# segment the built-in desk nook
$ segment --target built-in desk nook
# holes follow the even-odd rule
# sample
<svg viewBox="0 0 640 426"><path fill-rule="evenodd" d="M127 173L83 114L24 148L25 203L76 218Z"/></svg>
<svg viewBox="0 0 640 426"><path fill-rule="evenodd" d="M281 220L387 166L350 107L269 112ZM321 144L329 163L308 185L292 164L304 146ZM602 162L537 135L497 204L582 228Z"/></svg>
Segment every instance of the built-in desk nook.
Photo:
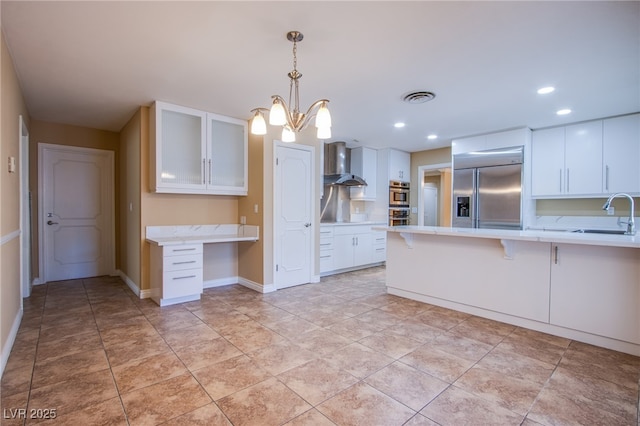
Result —
<svg viewBox="0 0 640 426"><path fill-rule="evenodd" d="M209 244L247 241L252 243L259 240L259 227L251 225L225 224L212 225L168 226L147 226L146 231L146 240L151 244L150 262L151 298L161 306L165 306L199 299L203 290L203 262L204 244Z"/></svg>

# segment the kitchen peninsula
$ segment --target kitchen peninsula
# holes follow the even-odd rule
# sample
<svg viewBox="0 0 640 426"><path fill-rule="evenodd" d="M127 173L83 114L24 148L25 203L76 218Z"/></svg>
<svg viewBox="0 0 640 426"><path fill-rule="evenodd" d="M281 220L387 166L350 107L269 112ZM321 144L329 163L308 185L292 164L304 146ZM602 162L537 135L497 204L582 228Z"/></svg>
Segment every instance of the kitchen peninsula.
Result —
<svg viewBox="0 0 640 426"><path fill-rule="evenodd" d="M387 230L387 254L386 269L388 293L608 348L640 356L640 236L550 231L525 231L436 227L405 226L401 227L377 227L373 229Z"/></svg>

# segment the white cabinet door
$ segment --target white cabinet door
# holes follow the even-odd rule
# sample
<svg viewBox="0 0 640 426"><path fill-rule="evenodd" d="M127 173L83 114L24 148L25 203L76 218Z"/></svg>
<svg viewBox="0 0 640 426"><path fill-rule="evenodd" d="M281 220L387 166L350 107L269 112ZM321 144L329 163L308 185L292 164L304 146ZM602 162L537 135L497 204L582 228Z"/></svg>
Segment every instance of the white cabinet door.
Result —
<svg viewBox="0 0 640 426"><path fill-rule="evenodd" d="M638 344L640 340L640 249L577 245L569 244L554 244L551 269L550 323L556 325Z"/></svg>
<svg viewBox="0 0 640 426"><path fill-rule="evenodd" d="M406 152L392 149L389 153L389 180L398 180L406 182L410 182L410 154Z"/></svg>
<svg viewBox="0 0 640 426"><path fill-rule="evenodd" d="M335 270L338 270L353 267L354 263L354 252L355 238L353 234L334 234L333 245L333 266Z"/></svg>
<svg viewBox="0 0 640 426"><path fill-rule="evenodd" d="M207 188L209 192L218 194L247 195L248 166L248 147L247 122L211 113L207 115L208 120L207 155Z"/></svg>
<svg viewBox="0 0 640 426"><path fill-rule="evenodd" d="M603 120L603 163L604 173L603 180L605 193L625 192L630 193L640 193L640 114L630 115Z"/></svg>
<svg viewBox="0 0 640 426"><path fill-rule="evenodd" d="M373 252L372 254L373 239L372 235L370 231L367 232L354 235L355 240L354 251L354 266L359 266L369 264L373 262Z"/></svg>
<svg viewBox="0 0 640 426"><path fill-rule="evenodd" d="M532 137L532 196L556 196L564 193L564 168L565 130L563 126L556 128L546 129L533 132Z"/></svg>
<svg viewBox="0 0 640 426"><path fill-rule="evenodd" d="M454 155L476 151L482 151L486 149L487 143L487 135L481 135L479 136L470 137L458 139L452 141L452 155Z"/></svg>
<svg viewBox="0 0 640 426"><path fill-rule="evenodd" d="M156 192L178 192L191 191L200 192L205 190L206 122L206 113L198 110L160 102L155 102L151 110L151 173L151 189Z"/></svg>
<svg viewBox="0 0 640 426"><path fill-rule="evenodd" d="M565 190L568 195L580 195L599 194L603 193L602 178L602 120L589 122L566 126L565 131Z"/></svg>
<svg viewBox="0 0 640 426"><path fill-rule="evenodd" d="M350 188L350 198L353 200L362 200L375 201L377 188L377 151L373 149L364 147L351 149L351 173L361 177L367 182L367 186L363 187L356 187Z"/></svg>

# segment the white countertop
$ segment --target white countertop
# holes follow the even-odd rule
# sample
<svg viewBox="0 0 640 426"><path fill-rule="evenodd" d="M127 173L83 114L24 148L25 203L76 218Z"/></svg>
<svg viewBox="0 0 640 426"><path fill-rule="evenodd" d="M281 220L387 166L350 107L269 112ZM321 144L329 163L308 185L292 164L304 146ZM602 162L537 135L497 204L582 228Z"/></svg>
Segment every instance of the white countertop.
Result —
<svg viewBox="0 0 640 426"><path fill-rule="evenodd" d="M335 226L356 225L385 226L387 222L381 221L364 221L362 222L324 222L319 225L324 226Z"/></svg>
<svg viewBox="0 0 640 426"><path fill-rule="evenodd" d="M241 241L257 241L259 238L259 227L252 225L224 224L216 225L198 225L176 226L148 226L146 229L146 240L151 243L159 246L187 244L236 242Z"/></svg>
<svg viewBox="0 0 640 426"><path fill-rule="evenodd" d="M393 227L383 226L377 226L372 229L398 233L434 235L509 240L534 241L541 242L574 244L619 247L640 248L640 233L634 236L626 235L601 234L579 233L559 231L482 229L423 226L397 226Z"/></svg>

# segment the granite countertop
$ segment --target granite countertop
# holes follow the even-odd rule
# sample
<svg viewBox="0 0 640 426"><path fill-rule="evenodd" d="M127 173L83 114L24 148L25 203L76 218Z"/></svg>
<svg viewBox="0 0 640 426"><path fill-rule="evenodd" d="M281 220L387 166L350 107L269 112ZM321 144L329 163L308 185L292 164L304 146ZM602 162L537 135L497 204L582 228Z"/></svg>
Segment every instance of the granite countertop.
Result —
<svg viewBox="0 0 640 426"><path fill-rule="evenodd" d="M564 231L554 230L514 230L459 228L449 227L420 226L380 226L373 229L390 232L409 234L418 234L478 238L486 238L506 240L514 240L557 243L636 248L640 248L640 235L636 234L635 236L627 235L580 233L569 230Z"/></svg>

